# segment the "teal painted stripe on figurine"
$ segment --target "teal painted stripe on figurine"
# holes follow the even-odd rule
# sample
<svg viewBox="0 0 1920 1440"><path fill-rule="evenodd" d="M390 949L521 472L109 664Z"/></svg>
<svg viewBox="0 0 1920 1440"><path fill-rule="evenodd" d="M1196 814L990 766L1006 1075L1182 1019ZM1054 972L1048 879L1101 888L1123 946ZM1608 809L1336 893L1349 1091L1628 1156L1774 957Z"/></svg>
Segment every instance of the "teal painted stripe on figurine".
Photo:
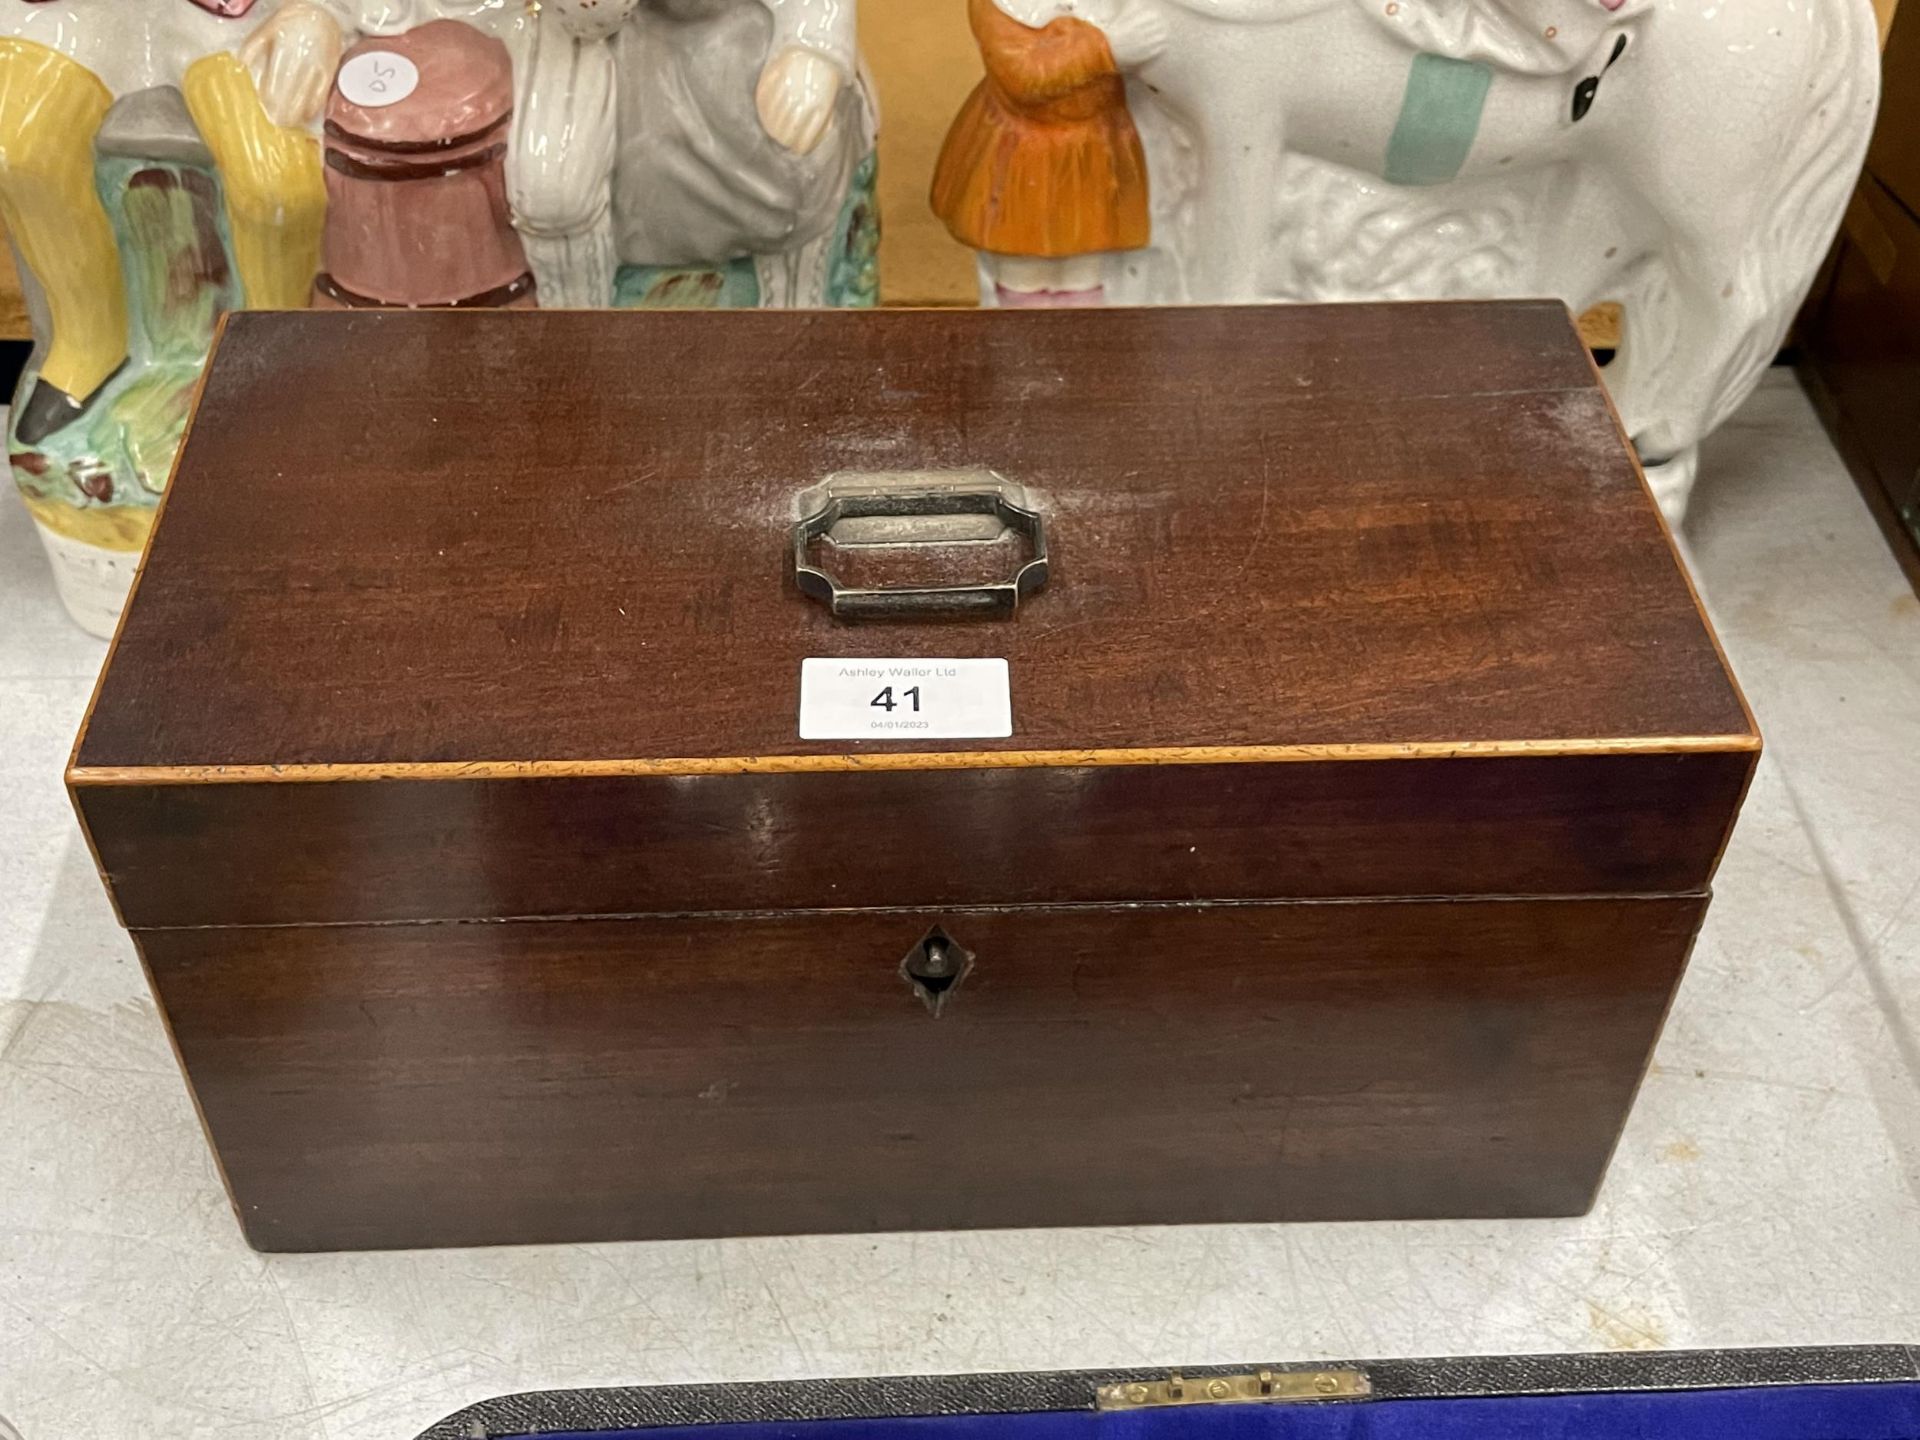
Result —
<svg viewBox="0 0 1920 1440"><path fill-rule="evenodd" d="M1423 52L1413 60L1398 120L1387 150L1383 177L1391 183L1412 186L1433 185L1454 179L1464 164L1476 138L1492 76L1488 65Z"/></svg>

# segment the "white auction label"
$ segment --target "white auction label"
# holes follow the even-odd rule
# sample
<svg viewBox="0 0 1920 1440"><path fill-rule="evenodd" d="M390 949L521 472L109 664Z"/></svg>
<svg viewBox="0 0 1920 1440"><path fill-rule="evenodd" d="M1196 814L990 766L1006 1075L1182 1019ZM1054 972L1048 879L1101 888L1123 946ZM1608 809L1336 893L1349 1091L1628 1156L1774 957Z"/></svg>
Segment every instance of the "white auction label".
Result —
<svg viewBox="0 0 1920 1440"><path fill-rule="evenodd" d="M799 737L808 740L1006 738L1013 734L1008 661L1004 659L844 659L808 658L802 662Z"/></svg>
<svg viewBox="0 0 1920 1440"><path fill-rule="evenodd" d="M420 78L417 66L407 57L391 51L374 50L362 53L347 61L338 72L337 85L342 96L351 103L362 108L384 108L404 101L417 90Z"/></svg>

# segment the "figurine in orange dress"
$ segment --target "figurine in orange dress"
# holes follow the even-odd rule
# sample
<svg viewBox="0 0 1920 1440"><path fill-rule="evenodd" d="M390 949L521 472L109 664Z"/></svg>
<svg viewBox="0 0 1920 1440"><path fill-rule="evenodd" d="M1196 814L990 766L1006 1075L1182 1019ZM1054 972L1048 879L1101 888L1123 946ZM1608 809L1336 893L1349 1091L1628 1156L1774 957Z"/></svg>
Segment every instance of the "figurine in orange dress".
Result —
<svg viewBox="0 0 1920 1440"><path fill-rule="evenodd" d="M1149 0L1109 0L1099 22L1084 17L1100 0L968 0L970 22L988 71L948 133L933 180L931 204L956 239L980 252L1000 304L1011 306L1087 306L1104 304L1103 265L1108 253L1143 248L1150 242L1149 187L1144 153L1128 109L1123 73L1158 54L1166 42L1165 23Z"/></svg>

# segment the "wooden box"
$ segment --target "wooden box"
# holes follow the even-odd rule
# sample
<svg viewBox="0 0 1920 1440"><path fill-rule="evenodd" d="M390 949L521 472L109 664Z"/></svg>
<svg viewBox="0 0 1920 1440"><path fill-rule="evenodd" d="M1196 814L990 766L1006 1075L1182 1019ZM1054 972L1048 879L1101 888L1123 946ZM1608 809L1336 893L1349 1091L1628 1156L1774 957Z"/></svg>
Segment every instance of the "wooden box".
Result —
<svg viewBox="0 0 1920 1440"><path fill-rule="evenodd" d="M1802 378L1913 587L1920 593L1920 3L1896 15L1884 58L1884 86L1874 142L1824 280L1801 323Z"/></svg>
<svg viewBox="0 0 1920 1440"><path fill-rule="evenodd" d="M139 947L251 1242L277 1251L935 1227L1577 1214L1591 1203L1680 975L1760 743L1589 361L1557 303L1042 312L235 315L225 329L152 547L68 777L104 876ZM991 467L1043 518L1050 580L1008 617L838 619L796 587L792 528L823 476ZM798 735L803 659L1005 660L1010 737L809 742ZM932 548L845 545L843 558L945 573L999 554L1009 532Z"/></svg>

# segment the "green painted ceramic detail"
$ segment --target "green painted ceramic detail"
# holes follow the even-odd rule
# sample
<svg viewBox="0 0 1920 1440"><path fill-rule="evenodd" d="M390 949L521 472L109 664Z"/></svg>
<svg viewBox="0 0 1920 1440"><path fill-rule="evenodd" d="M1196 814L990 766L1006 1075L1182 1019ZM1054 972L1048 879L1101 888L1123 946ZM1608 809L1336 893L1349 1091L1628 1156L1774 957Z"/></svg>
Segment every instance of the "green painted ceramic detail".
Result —
<svg viewBox="0 0 1920 1440"><path fill-rule="evenodd" d="M87 517L88 510L115 511L114 524L123 532L134 519L124 512L156 508L181 442L196 385L221 311L240 305L241 289L232 264L222 191L215 173L199 166L107 156L98 161L95 185L118 238L130 321L128 359L77 419L35 447L24 446L9 433L11 464L17 483L39 516L49 516L51 506L78 512L58 528L102 544L108 516ZM36 375L29 371L19 393L29 394Z"/></svg>
<svg viewBox="0 0 1920 1440"><path fill-rule="evenodd" d="M1435 185L1454 179L1463 166L1476 139L1493 73L1487 65L1424 52L1413 59L1397 124L1389 143L1383 174L1390 183L1411 186Z"/></svg>
<svg viewBox="0 0 1920 1440"><path fill-rule="evenodd" d="M717 268L656 266L621 266L616 278L614 307L625 309L710 309L757 308L760 302L760 288L753 260L742 257Z"/></svg>
<svg viewBox="0 0 1920 1440"><path fill-rule="evenodd" d="M838 241L831 255L827 287L828 303L836 307L869 308L879 304L879 257L881 222L877 197L877 151L866 156L855 174L835 232Z"/></svg>

